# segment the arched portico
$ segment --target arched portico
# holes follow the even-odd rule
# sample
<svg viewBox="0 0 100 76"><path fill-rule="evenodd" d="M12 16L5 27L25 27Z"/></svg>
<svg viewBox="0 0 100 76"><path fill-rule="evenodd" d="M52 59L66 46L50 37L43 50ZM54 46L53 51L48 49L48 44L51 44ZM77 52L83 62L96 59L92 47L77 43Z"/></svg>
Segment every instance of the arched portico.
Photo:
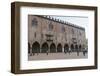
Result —
<svg viewBox="0 0 100 76"><path fill-rule="evenodd" d="M78 45L75 45L75 50L77 53L78 49Z"/></svg>
<svg viewBox="0 0 100 76"><path fill-rule="evenodd" d="M32 53L39 53L40 51L40 44L38 42L34 42L32 46Z"/></svg>
<svg viewBox="0 0 100 76"><path fill-rule="evenodd" d="M75 45L71 44L71 51L74 51L74 46Z"/></svg>
<svg viewBox="0 0 100 76"><path fill-rule="evenodd" d="M82 47L83 46L79 45L79 49L81 52Z"/></svg>
<svg viewBox="0 0 100 76"><path fill-rule="evenodd" d="M56 46L53 42L50 46L50 51L51 53L55 53L56 51Z"/></svg>
<svg viewBox="0 0 100 76"><path fill-rule="evenodd" d="M46 53L48 51L49 47L47 43L45 43L47 42L43 43L41 47L41 51L42 53Z"/></svg>
<svg viewBox="0 0 100 76"><path fill-rule="evenodd" d="M62 52L62 46L63 45L59 44L57 46L57 52Z"/></svg>
<svg viewBox="0 0 100 76"><path fill-rule="evenodd" d="M65 44L64 47L64 51L65 53L69 51L69 47L68 44Z"/></svg>

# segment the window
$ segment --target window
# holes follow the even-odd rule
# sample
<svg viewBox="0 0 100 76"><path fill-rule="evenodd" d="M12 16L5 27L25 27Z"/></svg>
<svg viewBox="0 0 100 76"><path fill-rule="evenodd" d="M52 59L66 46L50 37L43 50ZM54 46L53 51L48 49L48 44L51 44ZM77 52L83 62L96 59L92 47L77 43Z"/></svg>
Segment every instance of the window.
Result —
<svg viewBox="0 0 100 76"><path fill-rule="evenodd" d="M43 34L41 34L41 38L43 39Z"/></svg>
<svg viewBox="0 0 100 76"><path fill-rule="evenodd" d="M67 36L65 36L65 40L67 41Z"/></svg>
<svg viewBox="0 0 100 76"><path fill-rule="evenodd" d="M53 25L50 21L49 27L49 31L52 31L53 29Z"/></svg>
<svg viewBox="0 0 100 76"><path fill-rule="evenodd" d="M32 21L32 26L37 26L38 24L38 22L36 18L35 17Z"/></svg>
<svg viewBox="0 0 100 76"><path fill-rule="evenodd" d="M74 34L74 30L72 28L72 34Z"/></svg>
<svg viewBox="0 0 100 76"><path fill-rule="evenodd" d="M79 32L80 37L81 36L81 32Z"/></svg>
<svg viewBox="0 0 100 76"><path fill-rule="evenodd" d="M65 32L65 28L66 27L62 26L62 32Z"/></svg>
<svg viewBox="0 0 100 76"><path fill-rule="evenodd" d="M57 41L57 36L55 37L56 39Z"/></svg>

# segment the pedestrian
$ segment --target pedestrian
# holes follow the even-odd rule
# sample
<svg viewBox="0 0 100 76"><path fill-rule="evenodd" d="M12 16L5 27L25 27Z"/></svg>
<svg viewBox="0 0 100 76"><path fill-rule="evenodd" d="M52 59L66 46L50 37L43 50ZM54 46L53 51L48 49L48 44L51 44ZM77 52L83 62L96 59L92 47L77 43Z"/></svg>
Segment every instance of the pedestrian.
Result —
<svg viewBox="0 0 100 76"><path fill-rule="evenodd" d="M35 55L34 51L33 53L33 57Z"/></svg>
<svg viewBox="0 0 100 76"><path fill-rule="evenodd" d="M66 53L66 48L64 51L65 55Z"/></svg>
<svg viewBox="0 0 100 76"><path fill-rule="evenodd" d="M83 55L85 56L85 51L83 51Z"/></svg>
<svg viewBox="0 0 100 76"><path fill-rule="evenodd" d="M46 53L48 56L48 52L49 52L47 49Z"/></svg>
<svg viewBox="0 0 100 76"><path fill-rule="evenodd" d="M79 56L79 50L77 50L77 56Z"/></svg>
<svg viewBox="0 0 100 76"><path fill-rule="evenodd" d="M79 56L79 52L77 50L77 56Z"/></svg>

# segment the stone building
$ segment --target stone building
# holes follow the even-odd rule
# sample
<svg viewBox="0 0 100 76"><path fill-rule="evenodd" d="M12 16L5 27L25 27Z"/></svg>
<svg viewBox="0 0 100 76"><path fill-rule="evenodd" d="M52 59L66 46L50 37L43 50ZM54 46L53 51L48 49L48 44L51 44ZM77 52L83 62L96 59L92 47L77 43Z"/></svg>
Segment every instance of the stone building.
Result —
<svg viewBox="0 0 100 76"><path fill-rule="evenodd" d="M85 43L86 41L85 32L85 28L81 27L71 23L63 21L59 19L56 19L50 16L46 16L34 15L28 15L28 51L29 55L31 53L57 53L64 52L66 53L70 51L72 52L76 52L83 51L83 49L86 47L83 45L87 44Z"/></svg>

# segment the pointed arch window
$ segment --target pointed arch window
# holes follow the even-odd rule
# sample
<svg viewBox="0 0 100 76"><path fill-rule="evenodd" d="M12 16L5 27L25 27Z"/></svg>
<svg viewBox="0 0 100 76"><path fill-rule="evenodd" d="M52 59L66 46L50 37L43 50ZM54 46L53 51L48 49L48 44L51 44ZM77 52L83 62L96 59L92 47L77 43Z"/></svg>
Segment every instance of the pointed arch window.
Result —
<svg viewBox="0 0 100 76"><path fill-rule="evenodd" d="M62 32L65 32L65 28L66 27L62 26Z"/></svg>
<svg viewBox="0 0 100 76"><path fill-rule="evenodd" d="M80 37L81 36L81 32L79 32Z"/></svg>
<svg viewBox="0 0 100 76"><path fill-rule="evenodd" d="M50 21L49 27L49 31L52 31L53 29L53 25Z"/></svg>
<svg viewBox="0 0 100 76"><path fill-rule="evenodd" d="M35 39L37 35L35 31L34 35Z"/></svg>
<svg viewBox="0 0 100 76"><path fill-rule="evenodd" d="M74 34L75 33L73 28L72 30L72 34Z"/></svg>
<svg viewBox="0 0 100 76"><path fill-rule="evenodd" d="M32 26L35 26L35 28L38 24L38 22L36 18L32 19Z"/></svg>

